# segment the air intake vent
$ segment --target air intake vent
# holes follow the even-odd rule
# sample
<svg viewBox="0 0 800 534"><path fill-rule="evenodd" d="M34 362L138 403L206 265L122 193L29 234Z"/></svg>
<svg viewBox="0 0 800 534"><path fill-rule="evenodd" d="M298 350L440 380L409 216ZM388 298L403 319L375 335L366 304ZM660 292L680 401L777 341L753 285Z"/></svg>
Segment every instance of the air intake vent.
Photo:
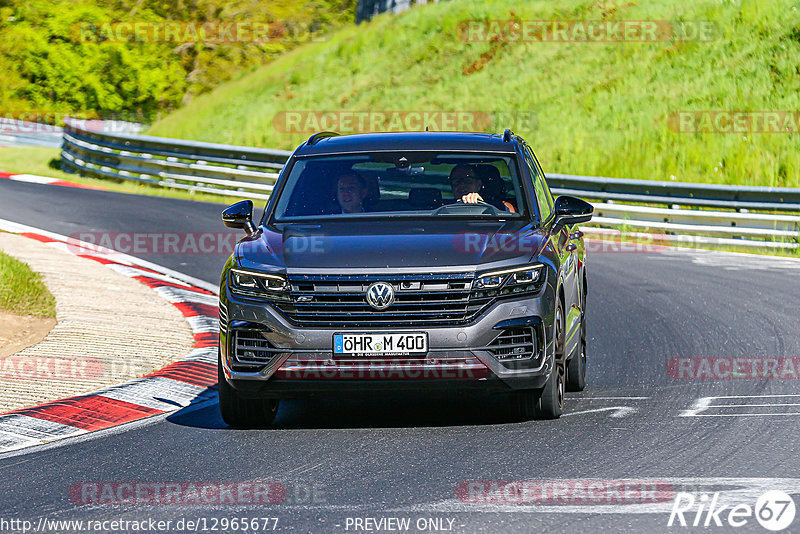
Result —
<svg viewBox="0 0 800 534"><path fill-rule="evenodd" d="M504 330L487 348L501 361L508 361L519 360L531 357L534 353L536 344L535 335L533 329L529 327L518 327Z"/></svg>
<svg viewBox="0 0 800 534"><path fill-rule="evenodd" d="M244 365L265 365L271 362L276 356L286 351L273 346L264 336L264 332L256 330L233 330L232 351L235 362Z"/></svg>

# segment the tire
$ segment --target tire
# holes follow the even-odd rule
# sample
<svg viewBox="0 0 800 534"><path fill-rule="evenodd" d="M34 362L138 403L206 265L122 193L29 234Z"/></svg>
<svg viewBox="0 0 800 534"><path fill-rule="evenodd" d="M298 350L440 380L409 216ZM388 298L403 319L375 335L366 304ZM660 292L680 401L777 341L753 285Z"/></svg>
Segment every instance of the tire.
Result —
<svg viewBox="0 0 800 534"><path fill-rule="evenodd" d="M227 381L222 370L221 354L218 358L218 385L219 405L222 418L227 425L236 428L256 428L269 426L274 420L277 414L279 401L271 399L250 399L241 397Z"/></svg>
<svg viewBox="0 0 800 534"><path fill-rule="evenodd" d="M567 367L566 391L571 392L579 392L584 390L586 386L586 331L585 316L581 316L580 339L577 352L569 361Z"/></svg>
<svg viewBox="0 0 800 534"><path fill-rule="evenodd" d="M565 322L562 305L559 298L556 309L556 318L554 326L554 340L555 346L554 367L548 380L535 406L534 415L539 419L556 419L562 416L564 404L565 378L564 350Z"/></svg>
<svg viewBox="0 0 800 534"><path fill-rule="evenodd" d="M518 422L530 420L536 415L536 411L542 391L541 389L536 389L532 390L524 390L516 391L510 395L509 400L508 411L509 419L514 422Z"/></svg>

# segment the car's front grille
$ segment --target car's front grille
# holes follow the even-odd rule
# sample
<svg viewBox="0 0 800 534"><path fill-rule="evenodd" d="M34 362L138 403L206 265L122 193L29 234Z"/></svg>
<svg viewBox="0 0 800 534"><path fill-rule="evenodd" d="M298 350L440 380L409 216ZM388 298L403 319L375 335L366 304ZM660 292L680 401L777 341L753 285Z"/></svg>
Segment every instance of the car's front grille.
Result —
<svg viewBox="0 0 800 534"><path fill-rule="evenodd" d="M243 365L264 365L268 364L279 354L286 351L275 347L265 338L262 332L258 330L238 329L234 329L232 333L232 340L231 344L233 357L234 362Z"/></svg>
<svg viewBox="0 0 800 534"><path fill-rule="evenodd" d="M289 319L296 324L320 326L410 326L459 324L468 322L493 300L493 296L488 294L478 295L471 291L474 273L443 273L435 274L353 275L290 275L291 293L291 302L274 302L275 306ZM392 284L395 295L394 302L385 310L375 310L366 302L366 293L369 286L378 280Z"/></svg>
<svg viewBox="0 0 800 534"><path fill-rule="evenodd" d="M499 360L511 360L528 358L534 354L536 345L533 329L529 327L516 327L503 330L502 333L489 344L488 348Z"/></svg>

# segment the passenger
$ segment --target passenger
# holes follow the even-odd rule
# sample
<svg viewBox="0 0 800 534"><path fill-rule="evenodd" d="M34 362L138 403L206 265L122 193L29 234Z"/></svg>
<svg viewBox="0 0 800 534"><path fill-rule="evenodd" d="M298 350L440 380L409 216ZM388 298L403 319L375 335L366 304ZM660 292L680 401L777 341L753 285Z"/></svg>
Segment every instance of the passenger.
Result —
<svg viewBox="0 0 800 534"><path fill-rule="evenodd" d="M364 201L368 194L368 188L365 179L354 172L349 172L339 177L337 184L337 200L342 214L361 213L365 212Z"/></svg>

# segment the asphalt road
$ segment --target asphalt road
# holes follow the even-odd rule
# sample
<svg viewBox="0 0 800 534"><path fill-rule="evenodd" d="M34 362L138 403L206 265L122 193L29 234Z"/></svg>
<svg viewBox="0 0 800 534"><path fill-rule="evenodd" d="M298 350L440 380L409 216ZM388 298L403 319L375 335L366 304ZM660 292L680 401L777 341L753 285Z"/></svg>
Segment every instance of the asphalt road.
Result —
<svg viewBox="0 0 800 534"><path fill-rule="evenodd" d="M503 422L496 400L463 398L295 402L282 404L275 427L265 430L230 430L222 423L215 403L184 411L123 431L0 459L0 532L12 529L1 520L153 520L172 521L206 519L205 528L222 527L221 518L278 518L276 531L366 531L371 526L398 527L356 520L410 519L410 531L435 531L434 525L455 532L545 531L550 532L629 532L738 531L767 532L753 516L739 529L726 524L727 511L720 516L725 526L693 527L668 526L675 492L688 491L699 500L720 491L726 503L755 505L755 498L769 489L784 489L800 507L800 387L792 378L675 379L668 370L679 358L707 358L706 363L740 361L778 359L781 369L800 355L800 262L668 249L633 252L589 252L588 338L589 385L584 393L568 395L566 416L557 421ZM0 181L0 217L68 235L78 232L225 232L218 219L222 206L167 199ZM85 504L69 490L78 483L255 482L280 482L287 492L281 504L255 506L244 504ZM468 481L554 481L566 484L571 499L515 502L514 495L457 492ZM141 257L215 284L226 254L155 254ZM625 480L633 490L618 500L580 500L577 489L593 483L608 489ZM658 484L666 496L660 503L634 489L642 481ZM684 515L691 525L696 506ZM799 518L788 529L800 532Z"/></svg>

